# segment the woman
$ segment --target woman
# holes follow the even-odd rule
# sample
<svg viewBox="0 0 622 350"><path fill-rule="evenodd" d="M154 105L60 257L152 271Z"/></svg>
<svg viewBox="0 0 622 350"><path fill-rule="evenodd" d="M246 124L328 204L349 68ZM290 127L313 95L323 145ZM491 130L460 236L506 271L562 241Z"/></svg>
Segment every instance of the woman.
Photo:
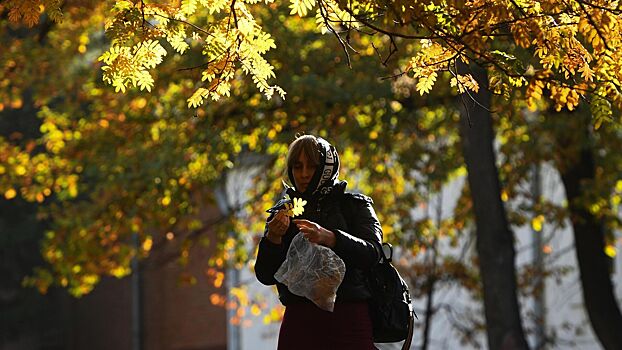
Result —
<svg viewBox="0 0 622 350"><path fill-rule="evenodd" d="M283 208L284 198L268 211L273 213L268 217L264 235L259 245L255 268L257 279L265 285L277 285L280 300L286 308L279 335L278 350L316 349L353 349L360 350L375 349L372 338L372 327L367 302L371 294L365 282L365 271L378 261L382 238L382 231L370 198L362 195L345 192L347 182L337 180L339 169L339 157L334 147L321 138L310 135L299 136L290 146L287 157L288 178L294 187L287 190L288 198L302 198L308 201L300 218L291 220ZM310 242L331 248L346 264L346 273L338 290L334 309L332 313L319 308L309 300L291 293L285 285L276 281L274 275L285 259L288 248L294 236L300 232Z"/></svg>

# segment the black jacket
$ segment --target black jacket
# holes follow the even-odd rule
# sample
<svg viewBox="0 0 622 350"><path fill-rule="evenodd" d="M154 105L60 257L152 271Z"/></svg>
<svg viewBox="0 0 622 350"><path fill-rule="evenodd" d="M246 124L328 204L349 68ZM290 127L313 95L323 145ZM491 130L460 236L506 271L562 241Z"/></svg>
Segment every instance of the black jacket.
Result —
<svg viewBox="0 0 622 350"><path fill-rule="evenodd" d="M335 233L336 241L333 251L345 262L346 272L343 280L337 291L337 302L366 300L371 296L364 277L365 272L379 260L382 238L382 230L372 205L372 200L364 195L345 192L345 182L337 185L330 194L318 201L309 201L305 206L304 213L297 218L310 220ZM276 281L274 275L285 259L291 241L298 232L296 225L291 223L279 246L271 242L264 235L259 244L255 268L255 272L258 280L265 285L276 285L279 293L279 298L284 305L300 302L312 302L305 298L292 294L285 285ZM282 205L280 200L274 207ZM273 218L271 214L267 221Z"/></svg>

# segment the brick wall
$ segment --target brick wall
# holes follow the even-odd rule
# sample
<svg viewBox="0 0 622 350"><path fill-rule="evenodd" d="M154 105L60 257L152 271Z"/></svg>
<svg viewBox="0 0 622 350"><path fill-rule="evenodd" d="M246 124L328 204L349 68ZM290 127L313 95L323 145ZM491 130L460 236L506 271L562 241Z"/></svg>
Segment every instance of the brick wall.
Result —
<svg viewBox="0 0 622 350"><path fill-rule="evenodd" d="M215 306L210 302L210 294L215 293L225 294L223 288L215 289L206 276L207 261L214 248L196 248L191 251L189 264L184 269L177 263L175 258L170 259L162 258L176 251L176 246L172 243L169 248L156 252L154 256L143 262L141 275L142 299L143 350L225 350L227 342L226 311L223 307ZM132 349L132 335L131 310L132 302L131 277L121 279L105 278L92 293L80 299L68 299L64 308L68 314L68 348L96 350L101 349L128 350ZM179 283L182 272L190 273L198 279L195 285Z"/></svg>
<svg viewBox="0 0 622 350"><path fill-rule="evenodd" d="M215 293L225 294L224 288L214 288L205 273L208 257L212 254L211 249L198 248L191 251L189 264L187 268L182 270L176 262L169 262L163 267L146 271L144 285L145 345L147 350L192 350L196 349L225 350L227 341L226 316L226 311L223 307L211 305L210 294ZM191 285L180 283L180 277L183 272L189 273L197 279L196 285Z"/></svg>

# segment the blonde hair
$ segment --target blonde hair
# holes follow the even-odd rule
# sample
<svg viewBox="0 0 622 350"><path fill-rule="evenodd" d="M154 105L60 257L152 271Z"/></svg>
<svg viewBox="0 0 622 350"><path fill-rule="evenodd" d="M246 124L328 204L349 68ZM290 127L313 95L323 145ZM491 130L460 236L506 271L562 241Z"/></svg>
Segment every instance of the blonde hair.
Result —
<svg viewBox="0 0 622 350"><path fill-rule="evenodd" d="M294 164L298 159L302 152L313 165L320 166L320 154L319 149L318 142L316 137L312 135L297 135L296 139L290 144L287 156L287 168L289 169L293 168Z"/></svg>

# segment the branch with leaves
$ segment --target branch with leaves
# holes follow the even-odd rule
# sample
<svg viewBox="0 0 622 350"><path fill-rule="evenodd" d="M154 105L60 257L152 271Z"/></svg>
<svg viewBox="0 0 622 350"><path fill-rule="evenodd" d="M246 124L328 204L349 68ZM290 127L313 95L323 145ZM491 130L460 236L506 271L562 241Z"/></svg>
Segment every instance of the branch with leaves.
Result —
<svg viewBox="0 0 622 350"><path fill-rule="evenodd" d="M500 1L494 2L475 0L464 2L432 3L414 1L402 6L378 0L290 0L290 15L303 16L314 13L319 31L332 33L340 43L350 65L350 51L358 52L350 43L350 31L385 36L390 40L388 60L397 50L396 41L416 43L400 55L408 61L402 70L411 74L418 80L417 89L421 94L429 93L437 81L440 73L445 73L448 80L453 82L451 73L444 68L440 70L425 68L441 49L447 53L437 63L448 57L458 58L489 68L492 77L489 89L507 96L507 91L518 88L526 90L546 78L544 88L556 109L575 109L581 100L597 101L598 107L593 109L596 124L612 119L612 108L622 108L621 70L622 54L622 14L617 1L593 0ZM186 0L168 3L125 0L114 3L105 30L112 45L99 59L104 62L104 80L118 91L134 88L150 91L155 83L151 71L161 63L169 51L161 45L166 40L177 54L182 55L190 48L200 50L205 58L201 77L187 101L189 107L196 108L209 99L216 100L230 95L232 80L241 73L250 77L257 88L269 99L277 92L284 99L286 91L268 81L275 78L274 68L265 58L265 54L276 47L275 41L255 19L253 13L263 6L274 6L273 0L260 4L253 0L222 0L216 1ZM10 20L33 26L38 20L34 5L42 4L53 19L61 19L59 0L24 2L10 1L4 6L8 11ZM459 94L464 87L476 92L476 84L453 84ZM209 23L206 27L198 23Z"/></svg>

